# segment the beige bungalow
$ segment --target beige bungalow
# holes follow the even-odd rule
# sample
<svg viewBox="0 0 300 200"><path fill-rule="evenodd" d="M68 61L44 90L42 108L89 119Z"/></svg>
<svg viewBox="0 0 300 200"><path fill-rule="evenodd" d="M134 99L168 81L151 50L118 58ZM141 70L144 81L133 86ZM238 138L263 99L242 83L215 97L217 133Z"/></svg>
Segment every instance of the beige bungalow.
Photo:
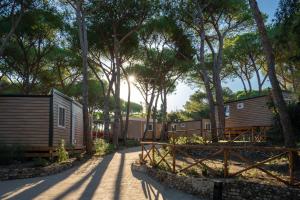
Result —
<svg viewBox="0 0 300 200"><path fill-rule="evenodd" d="M136 118L130 117L132 118L129 118L128 130L128 134L127 138L130 139L141 140L143 137L144 131L146 128L146 119L144 118ZM148 125L148 130L146 134L145 139L152 139L153 128L153 120L151 119ZM156 139L160 139L161 125L160 123L156 123L156 131L155 137ZM124 118L124 122L125 124L125 120Z"/></svg>

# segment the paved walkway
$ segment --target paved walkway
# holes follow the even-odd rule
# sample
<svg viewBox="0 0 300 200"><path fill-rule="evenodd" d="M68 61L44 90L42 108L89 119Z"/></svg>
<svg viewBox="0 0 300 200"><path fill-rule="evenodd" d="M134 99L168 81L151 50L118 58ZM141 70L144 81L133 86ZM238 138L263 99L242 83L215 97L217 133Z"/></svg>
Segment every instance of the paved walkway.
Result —
<svg viewBox="0 0 300 200"><path fill-rule="evenodd" d="M6 181L0 181L0 199L23 199L21 200L38 199L44 200L47 199L53 199L57 200L64 199L69 199L74 200L79 199L83 200L87 199L124 200L138 200L147 199L151 200L166 199L177 199L192 200L197 198L172 189L167 188L143 174L131 171L131 163L138 158L139 148L131 148L106 156L103 158L92 159L82 165L52 176Z"/></svg>

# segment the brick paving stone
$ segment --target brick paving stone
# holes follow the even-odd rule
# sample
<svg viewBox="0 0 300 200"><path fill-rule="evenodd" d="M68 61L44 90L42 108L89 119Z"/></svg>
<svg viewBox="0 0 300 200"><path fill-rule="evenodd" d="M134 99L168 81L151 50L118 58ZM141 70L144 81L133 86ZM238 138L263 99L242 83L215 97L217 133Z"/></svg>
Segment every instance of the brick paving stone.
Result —
<svg viewBox="0 0 300 200"><path fill-rule="evenodd" d="M14 199L27 200L31 199L44 200L52 199L57 200L63 199L72 200L80 199L81 200L97 199L102 200L141 200L145 199L150 200L169 200L167 199L193 200L198 198L164 186L144 174L131 171L131 164L137 159L141 149L136 147L120 151L106 156L102 158L93 158L81 165L68 170L61 173L45 177L5 181L0 182L0 199Z"/></svg>

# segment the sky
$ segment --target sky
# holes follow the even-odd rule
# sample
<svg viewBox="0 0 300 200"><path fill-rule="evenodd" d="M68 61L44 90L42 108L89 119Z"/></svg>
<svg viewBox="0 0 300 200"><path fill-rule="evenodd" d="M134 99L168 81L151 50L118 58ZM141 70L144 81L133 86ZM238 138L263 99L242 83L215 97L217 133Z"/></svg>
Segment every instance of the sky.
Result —
<svg viewBox="0 0 300 200"><path fill-rule="evenodd" d="M176 91L172 94L168 95L168 109L167 107L168 112L183 109L183 106L192 94L197 91L197 88L194 88L183 81L181 81L177 84ZM268 23L271 23L279 3L279 0L257 0L258 5L261 11L269 16L268 19ZM229 87L233 92L244 89L243 88L242 83L237 79L233 80L227 80L222 82L222 86L225 87ZM144 100L142 96L139 91L135 88L133 84L131 82L131 101L144 105ZM127 99L128 89L127 85L125 81L123 81L121 87L121 98L123 99ZM255 79L251 80L255 89L257 89L257 85ZM268 80L263 87L269 87L270 84Z"/></svg>

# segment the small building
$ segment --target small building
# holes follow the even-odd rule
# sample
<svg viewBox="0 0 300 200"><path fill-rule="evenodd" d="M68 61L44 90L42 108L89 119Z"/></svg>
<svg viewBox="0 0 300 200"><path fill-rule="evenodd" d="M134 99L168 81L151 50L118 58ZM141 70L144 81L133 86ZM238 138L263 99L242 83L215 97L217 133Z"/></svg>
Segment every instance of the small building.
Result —
<svg viewBox="0 0 300 200"><path fill-rule="evenodd" d="M128 126L127 139L142 140L144 132L146 128L146 120L145 118L131 117L129 119ZM103 138L104 136L104 128L103 121L94 121L94 122L98 128L98 130L93 131L93 138ZM151 119L150 118L148 126L148 130L144 138L148 140L152 139L153 128L153 120ZM162 125L160 123L156 123L156 132L155 137L156 139L160 139ZM108 137L112 138L113 128L113 122L111 122L110 127L110 136ZM123 116L123 126L125 126L126 120L125 116L124 118ZM122 139L122 135L119 135L119 138Z"/></svg>
<svg viewBox="0 0 300 200"><path fill-rule="evenodd" d="M273 115L272 110L268 107L268 102L270 102L270 95L264 95L262 96L252 97L250 98L225 102L225 128L248 127L255 127L272 126L272 121Z"/></svg>
<svg viewBox="0 0 300 200"><path fill-rule="evenodd" d="M128 132L127 138L130 139L141 140L143 137L144 131L146 128L146 119L144 118L135 118L131 117L130 119L129 117ZM151 119L150 118L148 126L148 130L145 136L145 139L152 139L153 128L153 120ZM161 127L162 127L160 123L156 123L155 139L160 139ZM124 121L125 124L125 119L123 119Z"/></svg>
<svg viewBox="0 0 300 200"><path fill-rule="evenodd" d="M209 119L202 119L198 120L194 120L178 122L173 122L168 125L168 129L171 134L173 133L177 135L184 136L186 136L196 134L206 138L207 139L209 139L211 136L211 124Z"/></svg>
<svg viewBox="0 0 300 200"><path fill-rule="evenodd" d="M234 140L240 140L256 142L259 141L266 141L266 133L271 127L273 123L273 116L272 109L270 109L268 103L271 103L270 95L262 95L260 96L252 97L245 99L238 100L228 101L224 103L225 123L225 128L224 135L225 139ZM217 128L219 124L217 120Z"/></svg>
<svg viewBox="0 0 300 200"><path fill-rule="evenodd" d="M11 145L20 145L26 149L32 148L38 150L54 149L58 146L62 139L64 140L67 147L71 146L77 149L80 149L84 147L83 142L83 122L82 105L75 101L71 98L52 88L50 95L0 95L0 144Z"/></svg>

